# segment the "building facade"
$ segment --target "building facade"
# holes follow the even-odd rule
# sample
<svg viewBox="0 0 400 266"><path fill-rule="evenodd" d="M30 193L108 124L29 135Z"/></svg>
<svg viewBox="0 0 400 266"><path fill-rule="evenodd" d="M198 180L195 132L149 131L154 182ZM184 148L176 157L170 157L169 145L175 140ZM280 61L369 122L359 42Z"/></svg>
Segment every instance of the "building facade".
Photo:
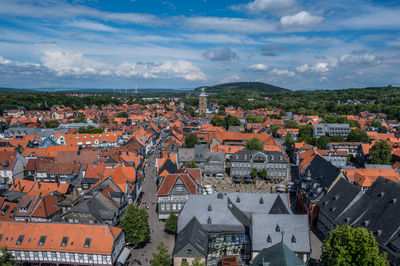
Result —
<svg viewBox="0 0 400 266"><path fill-rule="evenodd" d="M351 129L349 124L315 124L314 127L313 132L313 136L317 137L324 136L341 136L346 137L350 133Z"/></svg>
<svg viewBox="0 0 400 266"><path fill-rule="evenodd" d="M282 152L278 151L260 151L240 150L231 156L231 164L230 175L233 177L243 177L250 176L251 169L257 169L258 173L264 169L268 170L267 171L267 179L278 179L285 180L288 178L290 167L289 160Z"/></svg>
<svg viewBox="0 0 400 266"><path fill-rule="evenodd" d="M202 88L202 91L200 95L199 96L199 113L200 115L204 115L207 114L207 96L205 92L205 90L206 89Z"/></svg>

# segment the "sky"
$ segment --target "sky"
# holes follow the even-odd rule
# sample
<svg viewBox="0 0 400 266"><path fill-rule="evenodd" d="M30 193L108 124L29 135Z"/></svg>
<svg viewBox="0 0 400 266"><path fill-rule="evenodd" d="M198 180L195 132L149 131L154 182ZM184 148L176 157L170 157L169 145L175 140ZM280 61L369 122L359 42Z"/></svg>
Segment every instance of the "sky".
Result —
<svg viewBox="0 0 400 266"><path fill-rule="evenodd" d="M73 1L51 0L34 1L30 0L0 0L0 86L18 88L138 88L194 88L199 86L241 81L259 81L291 89L338 89L356 87L400 85L400 1L346 0L325 1L311 0L176 0L121 0L115 1L77 0Z"/></svg>

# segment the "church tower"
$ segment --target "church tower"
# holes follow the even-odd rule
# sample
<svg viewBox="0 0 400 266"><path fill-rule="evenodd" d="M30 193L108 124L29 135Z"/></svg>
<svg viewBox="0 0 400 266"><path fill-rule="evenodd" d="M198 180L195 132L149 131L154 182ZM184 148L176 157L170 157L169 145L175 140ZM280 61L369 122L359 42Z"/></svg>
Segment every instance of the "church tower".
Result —
<svg viewBox="0 0 400 266"><path fill-rule="evenodd" d="M200 95L199 96L199 115L206 115L207 111L207 96L205 92L205 90L206 89L202 88L202 91Z"/></svg>

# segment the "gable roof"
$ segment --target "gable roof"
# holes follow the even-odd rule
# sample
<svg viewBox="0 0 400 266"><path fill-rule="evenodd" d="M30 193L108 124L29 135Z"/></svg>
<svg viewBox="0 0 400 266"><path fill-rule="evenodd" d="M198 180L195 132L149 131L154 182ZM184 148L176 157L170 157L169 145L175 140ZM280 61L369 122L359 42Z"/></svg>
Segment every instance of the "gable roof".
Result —
<svg viewBox="0 0 400 266"><path fill-rule="evenodd" d="M282 241L268 248L264 248L253 260L251 265L256 266L266 266L264 265L273 266L305 266L305 263L292 251L288 247L283 241Z"/></svg>

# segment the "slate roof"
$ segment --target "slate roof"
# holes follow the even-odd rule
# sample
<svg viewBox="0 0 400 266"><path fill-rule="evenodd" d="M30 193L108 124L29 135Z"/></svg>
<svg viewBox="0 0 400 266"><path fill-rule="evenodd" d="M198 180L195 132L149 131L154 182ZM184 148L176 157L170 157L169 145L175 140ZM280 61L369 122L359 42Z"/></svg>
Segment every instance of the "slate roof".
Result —
<svg viewBox="0 0 400 266"><path fill-rule="evenodd" d="M283 241L293 252L304 253L311 253L309 231L308 215L296 215L276 214L272 215L264 213L256 213L252 215L251 220L252 220L250 233L251 232L250 238L253 252L262 250L263 248L267 248L279 243L282 239L282 234L284 231ZM269 238L272 242L267 242Z"/></svg>
<svg viewBox="0 0 400 266"><path fill-rule="evenodd" d="M266 266L264 265L273 266L305 266L305 263L292 251L282 242L282 241L268 248L263 249L257 256L253 259L252 266Z"/></svg>
<svg viewBox="0 0 400 266"><path fill-rule="evenodd" d="M390 255L394 257L394 264L400 264L400 253L397 251L400 250L400 217L399 213L400 203L400 184L382 177L379 177L365 193L360 196L348 188L343 189L343 184L338 182L324 198L322 202L326 202L336 195L339 195L339 199L349 197L342 200L344 205L346 201L351 203L347 206L338 206L336 210L329 217L338 225L348 224L353 227L364 227L369 231L373 232L374 236L380 247L390 252ZM329 206L322 206L321 210L324 214L329 213ZM351 193L356 196L351 200L351 196L347 193ZM344 211L340 212L339 208L343 209L345 207Z"/></svg>
<svg viewBox="0 0 400 266"><path fill-rule="evenodd" d="M301 190L306 192L309 198L310 199L316 201L320 200L338 176L341 170L323 158L319 155L316 155L310 163L305 171L298 181L298 184ZM310 172L310 177L308 176L308 172Z"/></svg>
<svg viewBox="0 0 400 266"><path fill-rule="evenodd" d="M201 257L197 255L200 255L206 257L207 255L208 237L206 232L194 216L189 222L183 230L177 236L172 254L173 256L186 257ZM188 254L187 249L193 246L191 254ZM192 253L197 251L198 254Z"/></svg>
<svg viewBox="0 0 400 266"><path fill-rule="evenodd" d="M200 224L202 224L204 228L212 230L220 226L222 227L221 231L234 230L244 231L244 221L249 220L252 213L269 213L274 205L281 205L275 201L283 201L285 205L286 209L283 211L292 214L290 209L286 207L289 205L287 196L282 198L279 194L247 193L235 193L217 193L210 195L190 195L178 218L178 228L177 232L180 232L193 217L196 217ZM209 216L211 219L211 224L208 223ZM220 194L223 198L218 198ZM211 206L211 210L209 210L208 206Z"/></svg>
<svg viewBox="0 0 400 266"><path fill-rule="evenodd" d="M358 199L362 196L362 192L355 186L343 178L340 178L336 184L332 188L321 200L319 203L320 208L320 212L333 221L339 215L347 208L351 205L353 201Z"/></svg>
<svg viewBox="0 0 400 266"><path fill-rule="evenodd" d="M177 165L172 161L169 159L167 159L165 163L163 165L159 170L158 174L160 175L162 173L166 170L168 173L173 174L171 173L176 173L178 169L177 170Z"/></svg>

